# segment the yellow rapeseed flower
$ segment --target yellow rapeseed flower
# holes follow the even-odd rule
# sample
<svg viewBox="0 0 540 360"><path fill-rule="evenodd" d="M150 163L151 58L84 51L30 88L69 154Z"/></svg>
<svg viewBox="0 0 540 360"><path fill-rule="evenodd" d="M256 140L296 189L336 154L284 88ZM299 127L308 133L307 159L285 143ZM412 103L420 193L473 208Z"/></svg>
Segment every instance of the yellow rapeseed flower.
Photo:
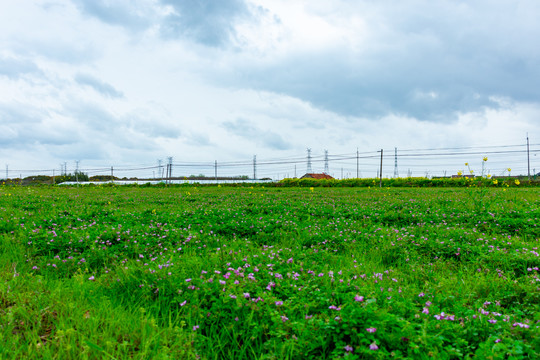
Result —
<svg viewBox="0 0 540 360"><path fill-rule="evenodd" d="M462 171L458 171L457 174L458 176L462 176L463 174L463 172Z"/></svg>
<svg viewBox="0 0 540 360"><path fill-rule="evenodd" d="M488 157L484 157L483 160L485 163L488 159Z"/></svg>
<svg viewBox="0 0 540 360"><path fill-rule="evenodd" d="M511 172L511 168L507 168L507 171L510 172Z"/></svg>
<svg viewBox="0 0 540 360"><path fill-rule="evenodd" d="M314 189L313 187L312 187L310 187L310 191L312 191L313 193Z"/></svg>
<svg viewBox="0 0 540 360"><path fill-rule="evenodd" d="M517 179L514 181L515 185L520 185L520 181Z"/></svg>
<svg viewBox="0 0 540 360"><path fill-rule="evenodd" d="M469 166L468 161L467 163L466 161L465 166Z"/></svg>
<svg viewBox="0 0 540 360"><path fill-rule="evenodd" d="M498 184L498 180L496 178L494 181L493 179L493 184L496 185Z"/></svg>

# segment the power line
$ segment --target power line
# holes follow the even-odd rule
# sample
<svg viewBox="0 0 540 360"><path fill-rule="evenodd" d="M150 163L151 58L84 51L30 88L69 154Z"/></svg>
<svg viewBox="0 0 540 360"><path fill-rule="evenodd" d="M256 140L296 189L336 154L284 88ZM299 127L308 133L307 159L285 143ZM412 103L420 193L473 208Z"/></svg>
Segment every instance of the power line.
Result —
<svg viewBox="0 0 540 360"><path fill-rule="evenodd" d="M307 148L307 174L312 173L312 163L311 152L311 148Z"/></svg>
<svg viewBox="0 0 540 360"><path fill-rule="evenodd" d="M478 146L445 148L421 149L400 149L399 155L394 147L394 176L398 176L397 160L404 168L429 169L430 174L463 168L461 161L476 156L490 156L489 170L493 173L511 166L515 172L527 171L527 175L530 175L531 167L530 161L537 161L537 156L540 150L537 148L540 144L531 144L527 136L527 145ZM270 158L258 161L255 155L252 160L244 160L221 162L220 165L226 174L237 172L248 174L253 171L254 179L262 174L289 173L296 173L297 166L306 161L306 157L295 156L275 158ZM310 147L307 156L308 171L313 172L313 163L324 162L325 172L329 173L329 162L343 167L348 172L354 173L354 169L359 178L359 166L375 168L368 161L375 161L380 156L379 151L359 152L337 154L329 155L326 149L323 155L313 155ZM217 159L214 163L208 162L185 161L173 163L170 156L167 177L172 178L172 167L176 166L179 172L186 169L194 169L209 170L214 168L214 175L217 176ZM152 172L157 169L159 176L162 169L161 160L148 167L146 164L116 165L112 168L118 173L127 172ZM55 169L10 169L6 163L6 179L9 175L9 170L22 174L37 173L44 174L55 174ZM89 174L106 174L112 167L91 167L80 169L79 159L77 160L75 170L76 174L80 171ZM60 163L60 174L67 175L67 163ZM434 157L448 159L443 162L430 160ZM391 154L385 151L383 157L390 158ZM377 175L381 175L382 171L378 171ZM526 161L524 156L525 152L527 156Z"/></svg>

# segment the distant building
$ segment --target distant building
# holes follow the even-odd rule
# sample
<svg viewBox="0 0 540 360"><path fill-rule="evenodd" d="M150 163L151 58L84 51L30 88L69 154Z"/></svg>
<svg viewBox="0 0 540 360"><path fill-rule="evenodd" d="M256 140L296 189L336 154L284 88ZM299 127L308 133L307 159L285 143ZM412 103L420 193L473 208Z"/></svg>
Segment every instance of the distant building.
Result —
<svg viewBox="0 0 540 360"><path fill-rule="evenodd" d="M306 178L317 179L334 179L333 177L327 174L323 173L306 173L305 175L300 178L302 179Z"/></svg>

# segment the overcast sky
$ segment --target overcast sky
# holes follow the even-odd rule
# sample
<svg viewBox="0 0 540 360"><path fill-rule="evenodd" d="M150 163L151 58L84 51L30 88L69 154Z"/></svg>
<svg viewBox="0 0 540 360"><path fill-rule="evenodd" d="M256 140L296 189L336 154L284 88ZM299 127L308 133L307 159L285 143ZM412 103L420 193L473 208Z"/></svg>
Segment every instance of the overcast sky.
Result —
<svg viewBox="0 0 540 360"><path fill-rule="evenodd" d="M249 161L255 155L261 160L305 156L308 146L319 157L327 148L330 154L404 149L524 144L527 131L532 143L540 143L540 2L536 0L407 0L401 1L367 0L1 0L0 5L0 162L14 169L51 169L66 161L71 169L77 159L82 167L154 164L170 155L177 162ZM481 154L470 158L477 164L481 163ZM448 171L455 172L458 164L448 164ZM540 168L536 155L531 165Z"/></svg>

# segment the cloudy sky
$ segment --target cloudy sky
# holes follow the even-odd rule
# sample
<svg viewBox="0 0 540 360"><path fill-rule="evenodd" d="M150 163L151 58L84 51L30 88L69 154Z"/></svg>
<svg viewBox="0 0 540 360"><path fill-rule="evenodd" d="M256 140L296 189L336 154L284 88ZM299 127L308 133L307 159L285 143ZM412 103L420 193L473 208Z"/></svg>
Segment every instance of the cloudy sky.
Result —
<svg viewBox="0 0 540 360"><path fill-rule="evenodd" d="M536 0L409 0L403 1L365 0L1 0L0 5L0 162L12 169L58 169L64 161L71 169L78 159L82 168L109 166L151 166L171 155L176 163L250 162L255 154L259 161L274 159L301 159L311 147L313 156L321 158L326 148L330 155L374 152L382 148L389 154L397 149L474 148L480 152L496 152L491 146L524 144L527 131L533 145L540 143L540 2ZM528 168L522 157L506 157L493 167L513 166L518 171ZM293 164L260 171L272 177L291 175ZM436 172L432 165L420 165L401 157L402 167ZM346 174L356 166L354 161L330 163L332 174L345 166ZM441 160L448 171L455 173L464 159ZM366 159L361 162L366 176L377 168ZM481 153L467 156L478 170L482 158ZM182 174L205 173L206 169L178 169ZM540 157L533 153L531 167L540 168ZM389 158L384 170L392 175L394 160ZM322 163L314 163L314 170L322 170ZM298 172L305 172L304 165L298 165Z"/></svg>

